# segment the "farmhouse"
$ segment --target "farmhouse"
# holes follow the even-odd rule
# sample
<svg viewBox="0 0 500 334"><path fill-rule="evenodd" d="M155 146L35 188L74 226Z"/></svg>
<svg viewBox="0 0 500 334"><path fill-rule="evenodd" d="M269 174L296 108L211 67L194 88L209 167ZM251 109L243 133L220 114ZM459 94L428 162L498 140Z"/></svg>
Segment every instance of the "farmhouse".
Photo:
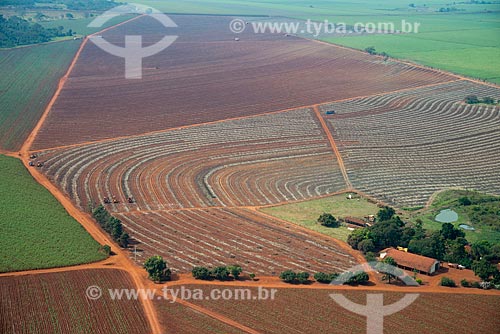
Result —
<svg viewBox="0 0 500 334"><path fill-rule="evenodd" d="M388 248L380 251L380 259L384 259L386 257L392 257L396 262L399 267L406 270L416 270L423 274L430 275L434 274L438 270L440 265L439 261L432 258L427 257L399 250L392 248Z"/></svg>

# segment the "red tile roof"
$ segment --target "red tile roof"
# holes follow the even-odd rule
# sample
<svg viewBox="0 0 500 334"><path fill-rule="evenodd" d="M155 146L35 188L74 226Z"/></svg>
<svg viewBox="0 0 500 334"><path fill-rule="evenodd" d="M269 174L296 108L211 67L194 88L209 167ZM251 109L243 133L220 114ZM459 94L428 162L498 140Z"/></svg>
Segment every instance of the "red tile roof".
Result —
<svg viewBox="0 0 500 334"><path fill-rule="evenodd" d="M388 257L392 257L398 265L410 268L413 268L423 272L430 273L437 260L427 257L415 254L402 251L392 248L388 248L381 251L380 254L386 253Z"/></svg>

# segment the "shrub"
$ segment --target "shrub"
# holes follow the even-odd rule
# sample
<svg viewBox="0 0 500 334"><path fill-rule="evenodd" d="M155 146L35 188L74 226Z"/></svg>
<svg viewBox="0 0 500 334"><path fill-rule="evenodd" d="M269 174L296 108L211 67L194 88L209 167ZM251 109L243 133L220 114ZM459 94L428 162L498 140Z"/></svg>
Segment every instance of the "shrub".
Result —
<svg viewBox="0 0 500 334"><path fill-rule="evenodd" d="M291 270L286 270L281 273L279 277L280 277L280 279L287 283L291 283L295 282L296 278L296 273Z"/></svg>
<svg viewBox="0 0 500 334"><path fill-rule="evenodd" d="M196 267L192 269L192 274L195 279L204 280L210 280L212 277L209 269L205 267Z"/></svg>
<svg viewBox="0 0 500 334"><path fill-rule="evenodd" d="M328 284L332 282L333 280L339 276L340 275L335 273L329 274L328 274L321 272L317 272L319 273L314 274L314 278L317 282L322 283Z"/></svg>
<svg viewBox="0 0 500 334"><path fill-rule="evenodd" d="M334 216L328 213L323 213L318 219L318 221L321 225L326 227L330 227L334 228L335 227L339 227L340 224Z"/></svg>
<svg viewBox="0 0 500 334"><path fill-rule="evenodd" d="M441 280L440 284L441 286L452 287L456 287L456 284L454 280L450 278L446 277L442 277Z"/></svg>
<svg viewBox="0 0 500 334"><path fill-rule="evenodd" d="M420 279L418 277L415 281L420 285L424 284L422 283L424 282Z"/></svg>
<svg viewBox="0 0 500 334"><path fill-rule="evenodd" d="M309 280L310 274L307 272L299 272L298 274L297 272L296 278L298 282L298 283L303 284L307 283Z"/></svg>
<svg viewBox="0 0 500 334"><path fill-rule="evenodd" d="M233 266L229 266L228 269L230 273L233 277L236 281L237 280L242 272L242 270L241 266L237 265L231 265Z"/></svg>
<svg viewBox="0 0 500 334"><path fill-rule="evenodd" d="M460 283L462 287L471 287L471 283L465 279L462 279Z"/></svg>
<svg viewBox="0 0 500 334"><path fill-rule="evenodd" d="M471 285L472 288L481 288L480 283L478 282L472 282Z"/></svg>

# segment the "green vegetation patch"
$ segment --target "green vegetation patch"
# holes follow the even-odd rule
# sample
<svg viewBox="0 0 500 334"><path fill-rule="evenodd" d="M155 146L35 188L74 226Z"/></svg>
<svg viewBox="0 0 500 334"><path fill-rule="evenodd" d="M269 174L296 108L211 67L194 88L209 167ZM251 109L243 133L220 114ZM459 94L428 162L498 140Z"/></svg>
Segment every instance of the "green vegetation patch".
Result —
<svg viewBox="0 0 500 334"><path fill-rule="evenodd" d="M67 41L0 51L0 98L0 148L13 151L18 150L37 122L55 91L60 78L63 76L79 46L81 41Z"/></svg>
<svg viewBox="0 0 500 334"><path fill-rule="evenodd" d="M0 155L0 243L2 247L0 258L0 272L56 267L73 265L92 262L104 259L107 256L99 252L100 245L90 236L78 222L74 220L48 191L37 183L34 180L18 159Z"/></svg>
<svg viewBox="0 0 500 334"><path fill-rule="evenodd" d="M261 209L262 212L307 228L330 236L340 240L346 241L348 236L352 232L345 227L341 226L337 228L332 228L323 226L317 221L321 214L326 213L330 213L336 218L353 217L358 218L362 218L369 215L375 215L379 209L376 205L363 198L356 197L352 199L347 199L347 194L342 194L333 196L304 202L282 205L283 206L270 207Z"/></svg>

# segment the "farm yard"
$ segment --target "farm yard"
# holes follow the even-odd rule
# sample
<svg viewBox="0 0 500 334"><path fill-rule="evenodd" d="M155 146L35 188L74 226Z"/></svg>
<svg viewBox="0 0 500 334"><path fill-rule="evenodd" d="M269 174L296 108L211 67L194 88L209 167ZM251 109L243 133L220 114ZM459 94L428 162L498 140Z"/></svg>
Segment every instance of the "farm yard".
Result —
<svg viewBox="0 0 500 334"><path fill-rule="evenodd" d="M33 149L43 149L122 136L133 135L196 124L295 108L352 97L361 96L453 80L453 76L390 61L385 62L376 57L295 37L247 33L240 34L238 43L227 27L232 17L171 16L180 28L169 28L167 34L180 36L173 45L157 55L144 59L143 79L139 81L123 79L123 63L91 43L87 44L53 108L34 143ZM147 16L104 33L103 37L118 45L123 44L123 35L131 32L144 34L145 44L154 43L164 35L165 28Z"/></svg>
<svg viewBox="0 0 500 334"><path fill-rule="evenodd" d="M213 301L195 301L196 304L230 318L262 333L284 334L289 333L292 328L297 332L330 333L366 333L366 317L355 314L340 307L328 294L335 293L340 293L354 302L366 305L366 295L370 293L365 291L343 291L312 289L292 289L279 289L274 300L261 301L257 303L252 300L229 301L225 300ZM399 312L384 318L384 333L427 333L431 332L450 333L468 333L487 334L496 333L500 325L498 314L498 304L500 300L500 296L470 295L446 293L422 293L415 302L403 310ZM383 292L385 305L394 303L402 298L405 293ZM206 296L213 287L197 285L190 288L204 289ZM255 296L257 292L255 288L251 288ZM320 305L323 307L311 307L311 305Z"/></svg>
<svg viewBox="0 0 500 334"><path fill-rule="evenodd" d="M500 89L464 81L457 81L436 86L336 103L323 106L323 110L335 109L336 115L325 115L343 158L350 180L355 188L362 191L399 208L421 206L425 204L433 193L439 190L456 187L472 189L489 193L500 194L500 181L497 174L500 169L500 110L498 106L480 105L468 105L463 102L466 95L475 94L482 97L490 96L500 98Z"/></svg>
<svg viewBox="0 0 500 334"><path fill-rule="evenodd" d="M108 289L129 289L133 287L132 281L127 273L121 270L101 269L89 269L63 272L22 276L0 277L0 293L2 300L0 307L0 333L6 333L39 334L56 333L75 333L96 334L119 333L128 334L132 333L143 334L150 330L149 325L139 302L132 300L112 300L107 293ZM103 297L97 300L89 300L86 296L86 288L93 285L100 286L103 292Z"/></svg>

